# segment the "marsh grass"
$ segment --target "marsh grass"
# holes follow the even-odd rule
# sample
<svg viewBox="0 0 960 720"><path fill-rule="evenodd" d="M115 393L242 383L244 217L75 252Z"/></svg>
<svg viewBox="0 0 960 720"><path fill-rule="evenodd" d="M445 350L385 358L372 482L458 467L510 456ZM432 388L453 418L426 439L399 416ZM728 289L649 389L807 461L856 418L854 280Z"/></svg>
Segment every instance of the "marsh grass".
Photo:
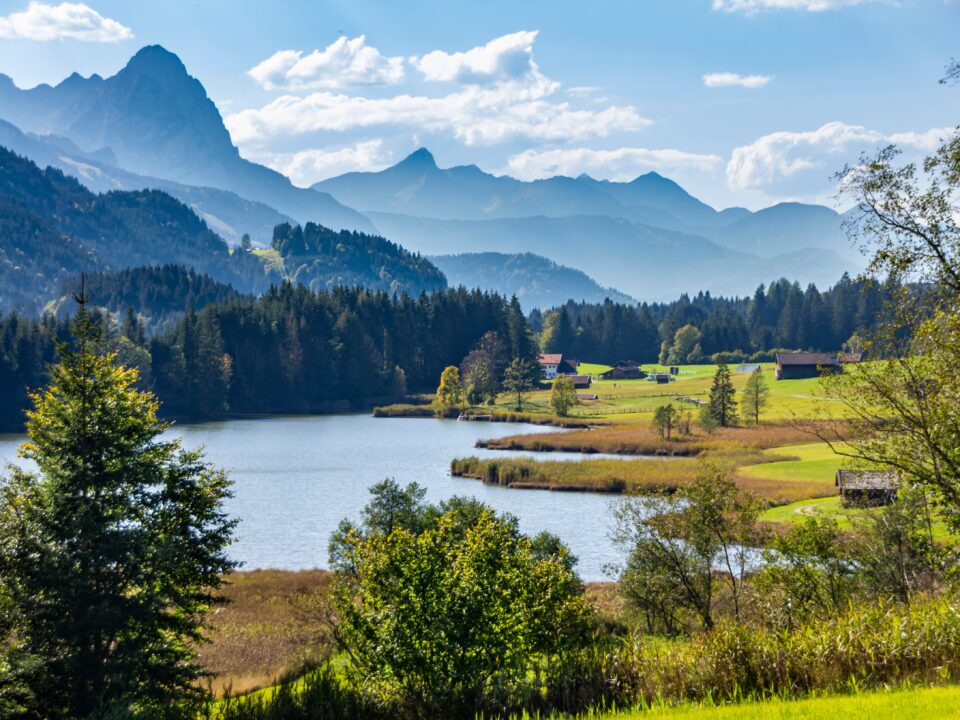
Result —
<svg viewBox="0 0 960 720"><path fill-rule="evenodd" d="M320 570L293 571L271 570L255 570L230 574L223 592L229 602L213 611L209 618L208 643L202 645L199 650L201 664L207 672L213 673L212 688L217 695L228 691L238 693L272 685L279 677L308 663L321 660L327 654L326 629L317 619L302 611L302 606L298 601L306 595L327 592L333 574Z"/></svg>

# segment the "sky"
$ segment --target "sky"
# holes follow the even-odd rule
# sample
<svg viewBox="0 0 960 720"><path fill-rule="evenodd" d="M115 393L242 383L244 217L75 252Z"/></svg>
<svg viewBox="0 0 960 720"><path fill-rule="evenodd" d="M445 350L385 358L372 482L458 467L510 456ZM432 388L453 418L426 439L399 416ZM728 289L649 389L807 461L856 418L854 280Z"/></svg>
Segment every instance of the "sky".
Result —
<svg viewBox="0 0 960 720"><path fill-rule="evenodd" d="M113 75L143 45L159 44L178 54L218 107L243 156L276 168L302 186L348 171L383 169L423 145L430 149L441 167L473 163L486 171L526 179L585 173L597 178L626 181L652 170L672 178L712 206L758 208L789 199L838 206L834 173L873 149L896 142L909 160L928 154L960 121L960 87L938 84L950 59L960 57L960 0L489 0L478 2L407 0L275 0L269 3L244 0L39 2L0 0L0 70L22 87L59 82L71 73Z"/></svg>

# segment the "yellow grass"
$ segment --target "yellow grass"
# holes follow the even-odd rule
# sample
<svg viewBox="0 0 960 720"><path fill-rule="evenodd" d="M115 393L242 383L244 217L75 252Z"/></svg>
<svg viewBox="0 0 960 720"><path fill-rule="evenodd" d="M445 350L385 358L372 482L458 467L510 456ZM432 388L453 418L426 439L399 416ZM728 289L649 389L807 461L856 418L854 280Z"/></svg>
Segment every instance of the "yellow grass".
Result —
<svg viewBox="0 0 960 720"><path fill-rule="evenodd" d="M230 574L223 592L230 602L213 610L208 620L210 626L207 635L211 641L199 648L200 661L204 669L214 674L213 687L216 692L244 692L271 685L280 675L296 669L305 662L322 658L327 646L325 630L318 618L300 609L304 604L295 601L307 593L325 592L333 575L326 571L312 570L298 572L275 570L256 570Z"/></svg>

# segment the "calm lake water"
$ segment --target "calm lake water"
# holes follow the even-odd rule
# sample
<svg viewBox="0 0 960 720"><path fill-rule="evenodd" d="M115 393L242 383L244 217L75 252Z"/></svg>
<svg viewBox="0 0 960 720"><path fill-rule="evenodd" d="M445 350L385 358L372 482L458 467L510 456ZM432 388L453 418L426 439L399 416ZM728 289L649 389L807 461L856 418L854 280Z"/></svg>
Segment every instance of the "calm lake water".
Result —
<svg viewBox="0 0 960 720"><path fill-rule="evenodd" d="M234 496L228 503L228 511L241 522L230 554L247 569L264 568L300 569L326 566L328 537L342 518L358 519L371 485L389 477L402 484L415 481L427 488L428 499L435 502L456 494L474 496L497 509L517 515L522 531L532 534L546 529L560 536L579 558L578 570L584 580L604 580L603 565L619 559L609 538L612 496L506 488L484 485L480 481L450 477L449 464L454 457L473 455L484 457L533 456L529 453L476 449L476 440L520 433L555 431L551 428L521 424L470 422L428 419L385 419L362 415L339 415L241 420L175 427L170 433L183 439L186 447L206 446L208 461L228 469L234 484ZM24 436L0 435L0 467L16 460L16 450ZM548 453L538 457L552 459L579 459L587 456L570 453Z"/></svg>

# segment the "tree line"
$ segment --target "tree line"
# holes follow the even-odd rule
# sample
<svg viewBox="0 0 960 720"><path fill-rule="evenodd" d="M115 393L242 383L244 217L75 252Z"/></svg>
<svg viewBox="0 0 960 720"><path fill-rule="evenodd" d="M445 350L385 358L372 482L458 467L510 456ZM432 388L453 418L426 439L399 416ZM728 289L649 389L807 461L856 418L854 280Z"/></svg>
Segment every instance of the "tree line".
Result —
<svg viewBox="0 0 960 720"><path fill-rule="evenodd" d="M837 284L823 292L811 283L805 290L798 283L783 279L759 287L751 298L717 298L704 291L691 298L686 293L672 303L625 305L608 301L601 304L569 303L544 313L533 312L530 323L540 334L544 352L560 352L572 357L607 363L628 359L646 363L685 363L750 360L769 360L776 349L835 352L875 330L885 305L899 288L898 283L851 278L845 273Z"/></svg>
<svg viewBox="0 0 960 720"><path fill-rule="evenodd" d="M91 313L103 328L101 343L140 371L140 385L159 394L166 417L204 419L236 414L348 410L374 398L401 397L413 389L433 389L444 367L460 362L487 332L495 332L508 358L519 357L534 365L537 346L517 301L477 290L444 290L411 298L349 287L320 292L284 283L258 298L238 297L188 312L159 336L147 337L138 318L130 312L120 321L105 313ZM11 314L0 319L0 396L13 399L0 405L0 427L20 431L27 402L26 390L46 383L46 367L56 359L56 341L69 336L69 322L50 318L28 320Z"/></svg>

